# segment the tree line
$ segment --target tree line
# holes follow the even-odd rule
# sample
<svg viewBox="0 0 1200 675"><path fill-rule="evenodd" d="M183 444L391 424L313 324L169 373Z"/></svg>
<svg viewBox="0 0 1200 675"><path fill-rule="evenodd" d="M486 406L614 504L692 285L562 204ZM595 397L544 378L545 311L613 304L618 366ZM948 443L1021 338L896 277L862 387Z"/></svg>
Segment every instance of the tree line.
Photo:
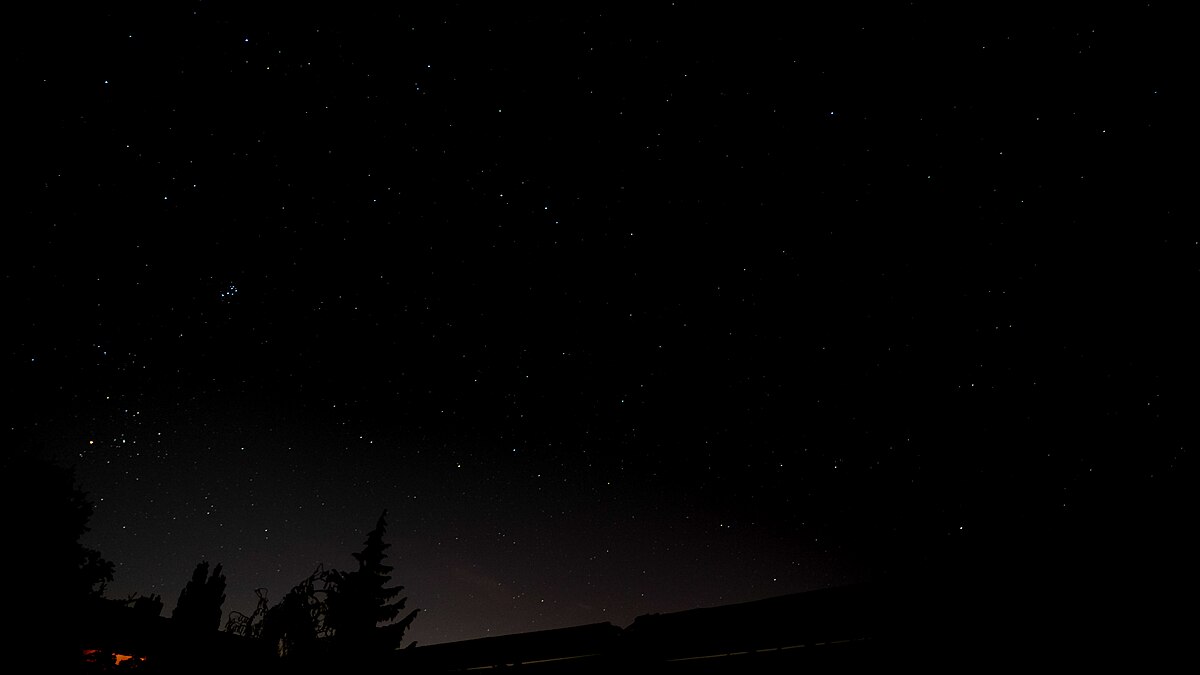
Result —
<svg viewBox="0 0 1200 675"><path fill-rule="evenodd" d="M16 589L16 605L22 608L28 621L18 622L18 634L46 672L69 672L87 669L81 658L90 627L82 624L97 605L117 606L147 621L159 621L164 605L160 595L132 596L121 601L104 597L107 584L113 580L114 564L79 542L95 509L75 483L73 471L25 453L4 459L4 476L21 482L24 489L4 492L8 514L29 514L15 520L14 534L40 562ZM404 635L420 610L404 612L408 598L401 596L403 586L391 586L393 566L386 564L388 544L385 540L388 513L384 509L354 558L358 567L347 571L319 567L271 606L265 589L256 589L259 604L251 615L231 611L222 631L258 647L254 652L267 662L295 666L283 669L308 670L316 664L374 663L399 648ZM206 637L219 632L227 582L221 565L200 561L183 587L170 617L171 635Z"/></svg>

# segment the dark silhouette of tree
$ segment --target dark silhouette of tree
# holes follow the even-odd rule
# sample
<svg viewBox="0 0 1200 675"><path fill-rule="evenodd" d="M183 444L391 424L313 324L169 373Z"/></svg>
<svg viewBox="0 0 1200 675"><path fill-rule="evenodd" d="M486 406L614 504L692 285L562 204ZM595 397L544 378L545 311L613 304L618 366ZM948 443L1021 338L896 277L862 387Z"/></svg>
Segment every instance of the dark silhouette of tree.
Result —
<svg viewBox="0 0 1200 675"><path fill-rule="evenodd" d="M269 601L267 595L267 588L256 588L254 591L258 599L255 609L250 616L236 610L230 612L224 630L229 633L252 639L258 639L262 637L263 623L269 608Z"/></svg>
<svg viewBox="0 0 1200 675"><path fill-rule="evenodd" d="M226 577L221 573L222 567L219 563L213 570L210 577L208 573L209 564L206 560L196 566L192 578L181 591L177 605L173 611L172 618L187 630L198 631L214 631L220 628L221 607L225 600Z"/></svg>
<svg viewBox="0 0 1200 675"><path fill-rule="evenodd" d="M363 550L354 554L359 569L347 573L319 566L311 575L293 588L274 606L267 609L266 589L258 589L259 606L250 617L233 613L226 628L228 632L259 640L262 647L281 659L278 665L280 672L320 672L362 667L380 663L379 659L398 647L406 630L419 611L415 609L397 621L408 599L398 597L403 587L389 587L391 567L385 564L387 544L383 540L386 528L386 510L365 540ZM204 574L199 570L190 586L198 586Z"/></svg>
<svg viewBox="0 0 1200 675"><path fill-rule="evenodd" d="M149 596L131 596L124 604L129 607L136 613L141 616L150 617L156 617L160 616L164 605L160 596L156 594L152 594Z"/></svg>
<svg viewBox="0 0 1200 675"><path fill-rule="evenodd" d="M0 459L0 473L8 483L0 499L7 525L6 542L13 547L13 557L19 550L25 561L18 582L10 585L10 607L20 613L14 643L20 644L26 653L39 654L39 669L49 672L71 672L79 667L83 608L102 596L106 583L113 579L113 564L101 557L100 553L81 544L79 539L89 531L88 523L95 509L84 493L76 487L74 472L24 451Z"/></svg>
<svg viewBox="0 0 1200 675"><path fill-rule="evenodd" d="M419 611L415 609L399 621L395 621L407 601L406 597L396 599L402 590L403 586L387 587L393 567L383 564L390 544L384 542L387 511L383 511L375 527L368 535L361 552L353 554L359 565L358 570L347 573L331 571L330 578L332 583L327 597L328 609L327 621L340 654L363 658L373 658L398 648L404 633Z"/></svg>
<svg viewBox="0 0 1200 675"><path fill-rule="evenodd" d="M74 472L48 461L21 454L5 461L4 476L20 489L11 488L5 491L6 511L15 526L13 533L25 548L42 558L35 571L74 597L98 597L102 595L106 584L112 580L114 567L112 563L102 558L98 551L83 546L78 539L90 530L87 524L94 512L94 507L83 492L75 486Z"/></svg>
<svg viewBox="0 0 1200 675"><path fill-rule="evenodd" d="M260 632L260 636L278 656L292 659L307 658L316 653L319 639L327 636L326 620L327 608L324 598L330 585L330 573L319 565L312 575L290 590L277 605L265 611Z"/></svg>

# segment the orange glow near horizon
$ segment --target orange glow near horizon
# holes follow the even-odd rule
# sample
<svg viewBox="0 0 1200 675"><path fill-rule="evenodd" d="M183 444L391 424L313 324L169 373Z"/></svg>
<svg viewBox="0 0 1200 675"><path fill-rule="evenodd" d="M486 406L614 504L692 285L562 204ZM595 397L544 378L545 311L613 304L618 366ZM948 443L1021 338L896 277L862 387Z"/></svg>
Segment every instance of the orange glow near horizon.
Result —
<svg viewBox="0 0 1200 675"><path fill-rule="evenodd" d="M129 661L136 658L140 662L146 661L146 656L136 657L131 655L115 653L111 653L116 665L120 666L124 662ZM83 654L87 662L95 663L102 652L97 649L84 649Z"/></svg>

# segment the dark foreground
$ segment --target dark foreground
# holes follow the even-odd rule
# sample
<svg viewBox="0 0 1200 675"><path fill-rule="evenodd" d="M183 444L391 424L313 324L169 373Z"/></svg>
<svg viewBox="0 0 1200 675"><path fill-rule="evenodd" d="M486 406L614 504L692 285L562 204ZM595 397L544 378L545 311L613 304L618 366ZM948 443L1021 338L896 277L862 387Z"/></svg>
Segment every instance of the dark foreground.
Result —
<svg viewBox="0 0 1200 675"><path fill-rule="evenodd" d="M998 580L992 587L949 581L920 589L881 583L834 588L734 605L642 616L625 629L605 623L412 648L371 659L313 652L300 658L276 658L267 645L220 632L200 637L178 635L167 619L137 620L119 612L95 617L88 639L96 651L82 668L85 672L194 673L259 673L374 672L439 673L502 669L544 673L610 673L626 671L676 673L742 673L827 672L903 666L946 672L996 667L1119 665L1143 667L1162 664L1185 643L1185 628L1171 620L1170 606L1176 600L1130 592L1088 592L1091 583L1047 583L1024 587ZM101 655L124 652L135 656L116 665Z"/></svg>

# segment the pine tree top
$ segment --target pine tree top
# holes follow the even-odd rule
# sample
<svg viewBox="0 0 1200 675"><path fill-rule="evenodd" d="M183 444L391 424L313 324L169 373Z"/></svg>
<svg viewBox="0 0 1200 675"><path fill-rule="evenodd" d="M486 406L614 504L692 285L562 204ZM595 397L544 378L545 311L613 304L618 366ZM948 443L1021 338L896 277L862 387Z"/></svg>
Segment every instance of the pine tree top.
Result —
<svg viewBox="0 0 1200 675"><path fill-rule="evenodd" d="M391 578L392 567L381 562L387 557L385 550L391 545L382 541L386 530L387 510L384 510L372 531L368 533L363 550L352 554L359 564L359 569L351 573L338 575L338 590L329 600L335 616L334 623L339 624L342 631L366 630L379 623L384 623L394 620L408 599L399 596L404 586L386 587Z"/></svg>

